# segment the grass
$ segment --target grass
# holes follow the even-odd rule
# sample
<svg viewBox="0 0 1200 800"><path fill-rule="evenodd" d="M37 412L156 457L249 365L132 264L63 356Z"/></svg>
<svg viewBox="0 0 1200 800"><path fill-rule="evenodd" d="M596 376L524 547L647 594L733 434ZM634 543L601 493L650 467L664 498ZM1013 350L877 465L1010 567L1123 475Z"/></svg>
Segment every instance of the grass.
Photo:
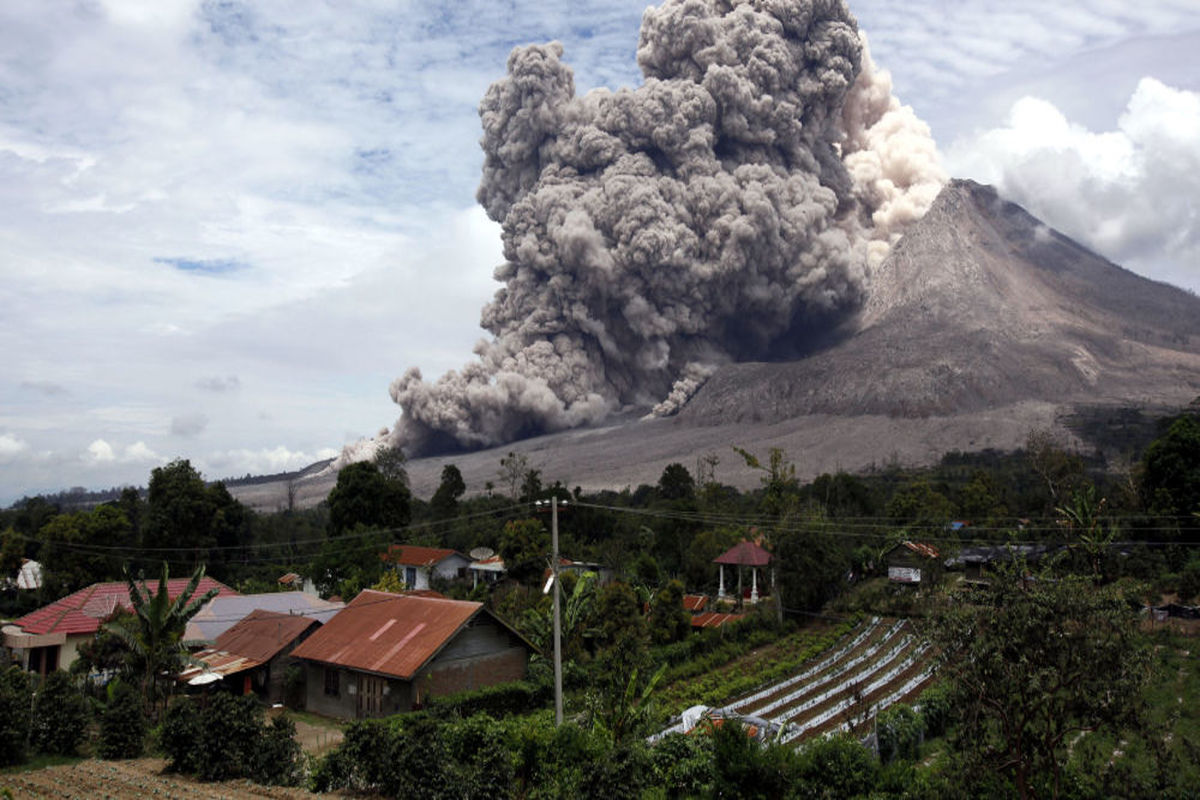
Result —
<svg viewBox="0 0 1200 800"><path fill-rule="evenodd" d="M286 709L286 713L288 717L297 722L303 722L312 726L336 730L343 730L350 724L345 721L319 715L311 712L291 709Z"/></svg>

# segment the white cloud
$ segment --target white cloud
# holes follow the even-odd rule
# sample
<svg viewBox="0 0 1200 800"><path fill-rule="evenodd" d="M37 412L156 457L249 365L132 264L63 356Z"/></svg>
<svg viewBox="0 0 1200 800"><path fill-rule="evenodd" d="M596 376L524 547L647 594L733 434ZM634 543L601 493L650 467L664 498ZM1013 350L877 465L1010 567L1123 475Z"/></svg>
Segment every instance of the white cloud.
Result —
<svg viewBox="0 0 1200 800"><path fill-rule="evenodd" d="M29 450L28 444L15 436L7 434L0 434L0 461L6 462L11 461L24 454Z"/></svg>
<svg viewBox="0 0 1200 800"><path fill-rule="evenodd" d="M143 442L139 441L125 447L122 462L134 464L161 463L164 459L156 453Z"/></svg>
<svg viewBox="0 0 1200 800"><path fill-rule="evenodd" d="M297 470L319 461L336 457L340 451L333 448L323 448L310 452L289 450L286 446L281 445L258 450L238 449L211 454L202 460L202 465L209 478L217 475L238 477L244 474L271 474Z"/></svg>
<svg viewBox="0 0 1200 800"><path fill-rule="evenodd" d="M115 461L116 457L113 448L109 443L102 439L97 439L90 444L87 449L88 456L93 462L100 463L106 463Z"/></svg>
<svg viewBox="0 0 1200 800"><path fill-rule="evenodd" d="M1054 105L1036 98L1023 98L1013 106L1007 125L955 143L946 153L946 161L955 174L989 183L1051 225L1115 261L1152 277L1195 289L1200 288L1200 215L1196 214L1195 198L1200 197L1200 93L1174 89L1147 77L1138 84L1114 130L1094 132L1068 120Z"/></svg>

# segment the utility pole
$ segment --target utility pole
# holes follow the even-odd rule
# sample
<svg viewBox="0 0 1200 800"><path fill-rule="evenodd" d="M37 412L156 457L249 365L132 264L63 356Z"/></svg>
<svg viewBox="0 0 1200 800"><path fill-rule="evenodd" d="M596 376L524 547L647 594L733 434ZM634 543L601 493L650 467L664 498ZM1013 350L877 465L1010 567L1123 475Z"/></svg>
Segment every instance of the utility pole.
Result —
<svg viewBox="0 0 1200 800"><path fill-rule="evenodd" d="M553 591L554 683L555 697L555 727L560 727L563 722L563 700L562 677L561 642L560 592L559 569L560 565L558 527L558 501L556 495L551 498L552 534L552 569Z"/></svg>

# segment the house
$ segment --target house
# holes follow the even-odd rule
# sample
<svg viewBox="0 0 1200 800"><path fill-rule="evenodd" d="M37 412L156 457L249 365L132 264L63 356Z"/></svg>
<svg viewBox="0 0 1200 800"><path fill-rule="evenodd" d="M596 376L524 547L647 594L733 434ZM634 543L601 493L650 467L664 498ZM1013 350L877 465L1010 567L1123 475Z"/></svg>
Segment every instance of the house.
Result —
<svg viewBox="0 0 1200 800"><path fill-rule="evenodd" d="M344 603L325 600L301 591L291 591L215 597L202 607L188 623L184 635L185 640L211 642L217 640L219 636L256 610L300 616L326 623L343 607Z"/></svg>
<svg viewBox="0 0 1200 800"><path fill-rule="evenodd" d="M391 545L381 557L386 563L400 572L408 589L430 589L434 578L449 581L468 578L467 571L472 563L470 558L452 549L435 548L411 545Z"/></svg>
<svg viewBox="0 0 1200 800"><path fill-rule="evenodd" d="M987 571L999 564L1020 560L1030 563L1035 563L1050 553L1057 552L1062 548L1044 544L1008 544L1001 545L962 547L956 555L945 562L947 569L962 569L964 581L982 582L987 580Z"/></svg>
<svg viewBox="0 0 1200 800"><path fill-rule="evenodd" d="M220 681L228 689L241 694L255 693L271 704L283 701L285 671L293 661L289 654L323 624L313 617L259 610L253 611L219 635L213 647L196 653L194 657L199 663L185 669L178 678L181 682L193 685L202 685Z"/></svg>
<svg viewBox="0 0 1200 800"><path fill-rule="evenodd" d="M498 555L493 555L489 557L472 561L467 570L472 576L472 589L481 582L489 585L496 583L502 579L506 571L502 557Z"/></svg>
<svg viewBox="0 0 1200 800"><path fill-rule="evenodd" d="M24 669L43 675L56 669L66 669L76 660L80 644L95 638L103 622L119 611L132 609L128 583L124 582L108 582L94 584L17 619L3 628L3 642ZM203 577L197 587L194 596L201 596L211 589L217 589L218 597L238 595L234 590L209 577ZM179 596L188 585L190 578L169 579L167 586L168 596L173 599ZM146 582L150 591L157 591L157 582Z"/></svg>
<svg viewBox="0 0 1200 800"><path fill-rule="evenodd" d="M425 698L523 679L533 645L479 603L407 594L394 594L367 589L293 651L292 656L305 662L306 709L340 719L384 716L422 707Z"/></svg>
<svg viewBox="0 0 1200 800"><path fill-rule="evenodd" d="M278 578L277 581L284 591L301 591L314 596L318 595L318 590L313 580L302 576L294 572L288 572Z"/></svg>
<svg viewBox="0 0 1200 800"><path fill-rule="evenodd" d="M883 553L883 561L887 564L889 581L914 585L922 583L923 579L925 583L935 582L940 578L942 567L939 552L932 545L905 540L895 545Z"/></svg>

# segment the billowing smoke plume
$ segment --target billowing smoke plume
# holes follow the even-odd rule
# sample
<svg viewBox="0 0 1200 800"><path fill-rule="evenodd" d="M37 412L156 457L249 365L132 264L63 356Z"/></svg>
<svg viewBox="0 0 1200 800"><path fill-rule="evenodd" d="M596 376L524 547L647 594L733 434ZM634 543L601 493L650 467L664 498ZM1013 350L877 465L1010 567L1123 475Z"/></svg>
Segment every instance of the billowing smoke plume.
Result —
<svg viewBox="0 0 1200 800"><path fill-rule="evenodd" d="M674 412L720 363L804 350L804 339L857 306L868 289L869 271L905 227L925 211L943 180L928 128L891 96L890 76L875 69L843 0L670 0L644 14L637 58L646 79L640 88L575 95L573 76L557 43L515 49L508 59L508 76L492 85L480 105L485 162L477 199L502 227L505 262L494 273L503 286L482 313L482 324L495 338L476 345L477 361L430 384L413 368L391 385L391 396L405 411L392 437L411 452L480 447L598 421L624 405L655 405L655 414Z"/></svg>

